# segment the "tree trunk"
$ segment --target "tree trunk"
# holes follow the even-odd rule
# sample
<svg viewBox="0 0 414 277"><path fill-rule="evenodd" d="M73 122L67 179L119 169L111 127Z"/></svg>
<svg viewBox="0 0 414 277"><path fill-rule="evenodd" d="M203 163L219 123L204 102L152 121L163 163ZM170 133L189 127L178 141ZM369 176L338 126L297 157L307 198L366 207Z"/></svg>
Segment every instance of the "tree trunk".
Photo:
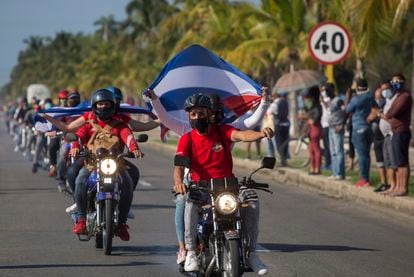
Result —
<svg viewBox="0 0 414 277"><path fill-rule="evenodd" d="M357 57L356 64L355 74L355 78L364 78L365 76L363 59L361 57Z"/></svg>
<svg viewBox="0 0 414 277"><path fill-rule="evenodd" d="M413 91L414 89L414 38L412 41L412 59L413 63L412 64L411 87L411 91ZM411 130L413 136L414 134L414 109L411 109ZM414 146L414 141L413 138L410 142L411 146ZM411 92L412 101L414 102L414 97Z"/></svg>
<svg viewBox="0 0 414 277"><path fill-rule="evenodd" d="M296 119L298 111L297 94L298 93L295 91L289 92L289 96L288 97L290 104L290 114L289 116L291 124L290 129L290 134L293 138L294 137L299 133L298 127L298 123ZM294 63L292 60L290 63L290 73L294 72L295 70Z"/></svg>

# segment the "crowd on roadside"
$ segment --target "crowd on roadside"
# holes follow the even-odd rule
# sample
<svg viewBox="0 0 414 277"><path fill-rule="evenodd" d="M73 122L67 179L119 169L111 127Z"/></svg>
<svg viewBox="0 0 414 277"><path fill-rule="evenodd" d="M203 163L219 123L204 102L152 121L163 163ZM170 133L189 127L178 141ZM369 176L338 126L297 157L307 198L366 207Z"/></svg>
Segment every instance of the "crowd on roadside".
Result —
<svg viewBox="0 0 414 277"><path fill-rule="evenodd" d="M410 93L405 87L405 77L400 74L395 74L388 80L382 81L375 89L371 90L366 79L356 79L344 95L339 95L333 83L326 83L321 86L314 86L300 94L303 110L296 115L295 120L304 123L300 129L302 136L310 138L308 147L310 163L309 170L309 175L316 175L321 174L321 169L326 169L331 171L330 179L340 181L346 178L346 153L350 160L350 168L353 169L355 153L357 156L360 180L354 184L358 187L376 186L375 192L390 196L404 196L408 194L408 185L410 173L409 160L409 147L411 136L410 126L412 102ZM290 155L288 147L282 147L288 139L291 127L290 116L290 104L288 98L288 93L276 93L272 94L273 100L268 109L262 125L271 126L275 131L274 139L267 142L267 156L274 156L277 150L281 166L286 166ZM380 179L380 184L373 184L370 177L371 165L371 149L375 151L376 165ZM349 146L345 147L345 132L349 135ZM249 151L247 158L251 157Z"/></svg>

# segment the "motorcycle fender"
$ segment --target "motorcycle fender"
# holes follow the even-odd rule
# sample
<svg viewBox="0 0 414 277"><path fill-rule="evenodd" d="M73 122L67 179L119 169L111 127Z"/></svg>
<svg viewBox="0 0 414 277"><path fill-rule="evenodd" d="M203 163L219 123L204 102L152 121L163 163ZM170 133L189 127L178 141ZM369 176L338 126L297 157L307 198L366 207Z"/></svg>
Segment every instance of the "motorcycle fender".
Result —
<svg viewBox="0 0 414 277"><path fill-rule="evenodd" d="M224 233L225 237L227 240L236 239L240 239L240 235L238 231L236 230L228 230L230 231L225 231Z"/></svg>

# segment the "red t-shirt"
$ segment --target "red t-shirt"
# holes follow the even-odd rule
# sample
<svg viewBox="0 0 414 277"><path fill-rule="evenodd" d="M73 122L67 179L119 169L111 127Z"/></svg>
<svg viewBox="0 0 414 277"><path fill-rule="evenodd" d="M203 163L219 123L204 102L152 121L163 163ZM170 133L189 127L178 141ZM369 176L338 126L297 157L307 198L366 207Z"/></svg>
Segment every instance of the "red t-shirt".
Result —
<svg viewBox="0 0 414 277"><path fill-rule="evenodd" d="M128 115L119 113L115 115L114 114L113 119L120 120L126 123L127 124L129 124L131 117ZM96 117L96 115L92 112L90 111L85 113L81 116L83 117L85 121L87 121L91 119L95 119Z"/></svg>
<svg viewBox="0 0 414 277"><path fill-rule="evenodd" d="M213 178L234 177L232 172L231 139L231 135L235 128L229 125L212 125L212 127L207 135L201 135L194 129L188 133L184 134L179 140L176 153L177 155L189 157L190 159L190 170L193 181L208 180Z"/></svg>
<svg viewBox="0 0 414 277"><path fill-rule="evenodd" d="M122 149L125 144L131 152L138 149L138 145L134 138L132 133L128 126L124 123L120 123L111 129L111 133L119 138L122 143ZM94 134L95 130L92 124L88 123L85 124L76 131L76 134L83 145L86 145L90 138ZM98 124L102 127L104 127L108 124L97 119L96 122ZM74 148L79 148L79 144L75 141L72 146Z"/></svg>

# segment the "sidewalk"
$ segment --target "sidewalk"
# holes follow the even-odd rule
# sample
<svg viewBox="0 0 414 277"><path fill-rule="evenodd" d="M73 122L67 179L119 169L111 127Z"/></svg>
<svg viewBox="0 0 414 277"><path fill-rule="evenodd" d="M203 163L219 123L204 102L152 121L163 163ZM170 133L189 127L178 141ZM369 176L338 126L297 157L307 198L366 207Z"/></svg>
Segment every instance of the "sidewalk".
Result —
<svg viewBox="0 0 414 277"><path fill-rule="evenodd" d="M338 181L330 180L325 176L309 176L306 171L284 167L275 169L271 176L275 180L282 184L291 185L295 185L303 187L312 188L327 196L349 200L374 205L394 211L409 216L414 216L414 199L411 197L392 197L384 196L374 192L372 187L366 188L357 188L350 182L346 180ZM174 154L176 149L175 145L161 143L159 139L159 132L147 132L150 138L144 147L150 147L162 152ZM254 170L260 166L260 161L256 160L247 160L239 158L234 158L234 165L240 167L250 170Z"/></svg>

